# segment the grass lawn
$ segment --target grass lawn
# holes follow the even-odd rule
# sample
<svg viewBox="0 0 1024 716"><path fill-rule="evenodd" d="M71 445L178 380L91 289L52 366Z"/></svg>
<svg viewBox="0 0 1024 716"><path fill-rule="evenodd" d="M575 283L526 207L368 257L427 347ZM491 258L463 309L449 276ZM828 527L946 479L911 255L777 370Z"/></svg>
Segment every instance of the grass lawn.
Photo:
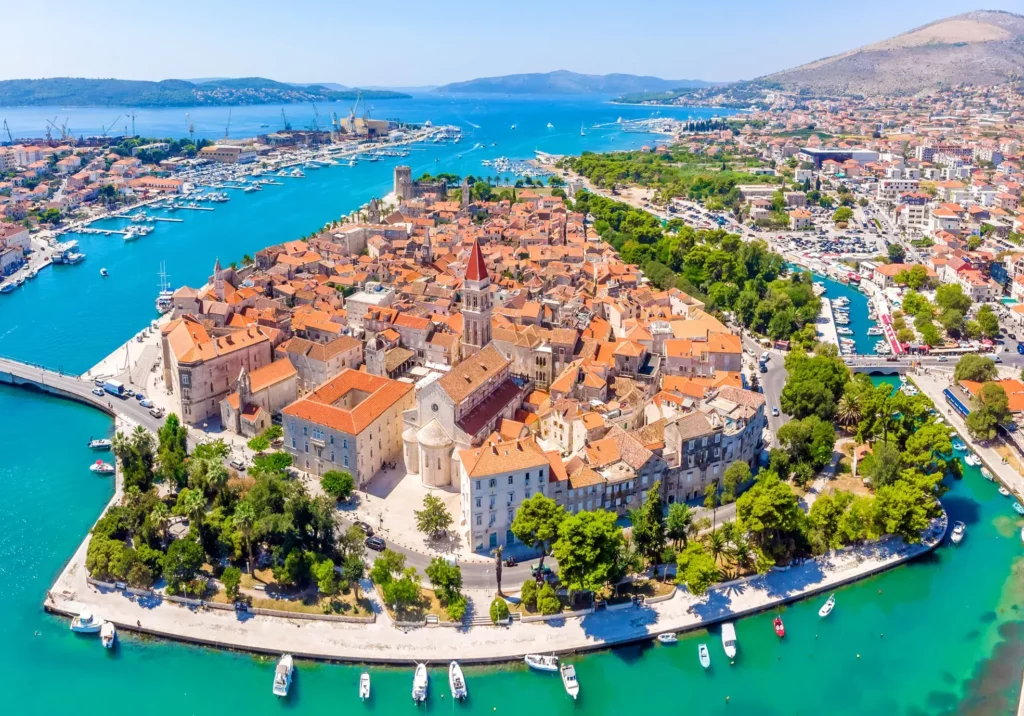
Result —
<svg viewBox="0 0 1024 716"><path fill-rule="evenodd" d="M348 594L340 593L332 597L310 594L290 599L276 599L269 596L258 596L250 595L252 607L288 612L315 614L340 614L350 616L369 616L372 612L370 602L363 595L357 602L354 590L350 589ZM225 592L221 590L212 597L211 601L222 603L230 603Z"/></svg>
<svg viewBox="0 0 1024 716"><path fill-rule="evenodd" d="M390 616L399 621L421 621L428 615L436 615L440 621L450 621L444 608L433 590L421 588L420 599L416 604L400 609L396 613L390 604L384 604ZM381 602L385 602L382 592L378 587L377 592Z"/></svg>

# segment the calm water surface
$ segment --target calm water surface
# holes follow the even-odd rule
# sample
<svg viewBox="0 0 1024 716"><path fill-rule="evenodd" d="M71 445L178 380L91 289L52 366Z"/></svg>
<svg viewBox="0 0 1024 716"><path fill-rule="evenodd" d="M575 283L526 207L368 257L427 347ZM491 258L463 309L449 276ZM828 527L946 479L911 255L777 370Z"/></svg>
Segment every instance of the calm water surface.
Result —
<svg viewBox="0 0 1024 716"><path fill-rule="evenodd" d="M1017 700L1024 661L1024 621L1018 611L1022 595L1019 525L1006 499L972 467L944 498L951 518L966 521L969 533L958 549L943 545L932 555L838 592L836 609L826 622L817 618L818 599L784 610L788 636L782 643L773 636L770 613L738 622L740 657L728 667L717 632L693 634L673 647L634 647L592 655L576 661L583 694L575 705L565 696L557 676L530 673L519 667L468 670L470 701L453 709L441 665L433 673L427 710L438 713L521 713L527 708L553 714L621 714L638 708L705 714L1006 714ZM0 670L7 684L4 713L109 713L112 708L158 708L160 713L203 714L226 711L259 715L282 711L410 713L411 669L374 669L374 702L364 707L357 702L358 667L301 664L291 700L279 702L270 695L273 664L250 657L126 637L114 653L104 652L96 640L72 636L65 621L44 615L39 606L46 590L111 495L111 483L88 472L88 437L109 433L111 421L91 409L20 390L0 388L0 429L7 458L0 466L4 498L0 503L0 636ZM75 372L89 367L151 319L158 261L165 260L174 283L201 284L217 256L226 261L309 230L387 190L392 165L381 163L309 172L307 179L243 196L124 246L115 236L82 238L89 258L79 266L45 271L22 290L0 298L0 352ZM593 149L633 146L651 138L630 135L579 138L578 124L611 121L631 110L593 101L448 101L434 100L419 116L395 111L404 119L478 123L481 134L493 126L494 156L525 157L536 147L558 152L580 151L580 142L594 142ZM412 157L415 173L440 165L446 171L482 173L477 160L456 155L481 137ZM714 667L704 674L696 659L696 644L708 641ZM567 134L559 141L549 139L542 126L550 121ZM111 270L109 280L98 279L101 265Z"/></svg>

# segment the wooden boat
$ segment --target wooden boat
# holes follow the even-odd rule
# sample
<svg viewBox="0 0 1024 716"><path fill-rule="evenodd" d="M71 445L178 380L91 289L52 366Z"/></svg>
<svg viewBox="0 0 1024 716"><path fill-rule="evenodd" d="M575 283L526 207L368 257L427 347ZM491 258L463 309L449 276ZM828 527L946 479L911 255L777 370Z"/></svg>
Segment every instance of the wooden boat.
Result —
<svg viewBox="0 0 1024 716"><path fill-rule="evenodd" d="M452 697L457 700L461 701L468 697L468 688L461 668L457 662L453 660L449 665L449 683Z"/></svg>
<svg viewBox="0 0 1024 716"><path fill-rule="evenodd" d="M553 655L549 655L527 654L524 659L525 663L532 669L548 672L553 672L558 671L559 664L558 657Z"/></svg>
<svg viewBox="0 0 1024 716"><path fill-rule="evenodd" d="M830 614L834 607L836 602L834 592L828 599L824 605L819 609L819 617L825 618Z"/></svg>
<svg viewBox="0 0 1024 716"><path fill-rule="evenodd" d="M359 696L362 701L366 701L370 698L371 690L371 684L369 672L363 672L360 677L359 690Z"/></svg>
<svg viewBox="0 0 1024 716"><path fill-rule="evenodd" d="M700 664L705 670L709 668L711 664L709 652L707 645L701 642L698 647L698 653Z"/></svg>
<svg viewBox="0 0 1024 716"><path fill-rule="evenodd" d="M575 700L578 695L580 687L576 676L575 667L571 664L566 664L561 666L560 671L563 684L567 693Z"/></svg>
<svg viewBox="0 0 1024 716"><path fill-rule="evenodd" d="M678 642L678 636L674 633L664 633L658 635L657 640L663 644L674 644Z"/></svg>
<svg viewBox="0 0 1024 716"><path fill-rule="evenodd" d="M773 621L774 630L777 636L781 638L785 636L785 629L783 621L781 617L777 616Z"/></svg>

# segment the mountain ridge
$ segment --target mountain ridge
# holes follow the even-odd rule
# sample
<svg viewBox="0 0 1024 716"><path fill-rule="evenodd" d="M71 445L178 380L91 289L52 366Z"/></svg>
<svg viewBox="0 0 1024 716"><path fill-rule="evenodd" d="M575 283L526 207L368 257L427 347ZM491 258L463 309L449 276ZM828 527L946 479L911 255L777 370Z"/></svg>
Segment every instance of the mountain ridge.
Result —
<svg viewBox="0 0 1024 716"><path fill-rule="evenodd" d="M620 73L597 75L577 73L565 70L558 70L551 72L513 74L479 78L440 86L435 91L439 93L489 93L524 94L615 94L644 91L662 91L684 87L702 87L720 84L701 80L666 80L652 76L642 76Z"/></svg>

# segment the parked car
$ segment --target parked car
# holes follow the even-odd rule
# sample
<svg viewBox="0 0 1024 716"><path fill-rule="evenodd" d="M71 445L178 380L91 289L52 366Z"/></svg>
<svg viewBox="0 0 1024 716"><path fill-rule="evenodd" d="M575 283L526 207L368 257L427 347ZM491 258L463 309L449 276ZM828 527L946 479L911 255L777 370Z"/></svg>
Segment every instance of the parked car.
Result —
<svg viewBox="0 0 1024 716"><path fill-rule="evenodd" d="M154 407L149 410L150 415L158 419L163 417L163 409Z"/></svg>
<svg viewBox="0 0 1024 716"><path fill-rule="evenodd" d="M364 532L368 536L374 536L374 530L371 525L365 522L361 521L356 521L354 524Z"/></svg>
<svg viewBox="0 0 1024 716"><path fill-rule="evenodd" d="M141 392L137 392L134 397L140 402L146 399L146 396Z"/></svg>
<svg viewBox="0 0 1024 716"><path fill-rule="evenodd" d="M140 405L145 408L153 408L154 404L149 399L144 399L140 401Z"/></svg>
<svg viewBox="0 0 1024 716"><path fill-rule="evenodd" d="M772 411L772 415L773 417L777 417L781 414L778 408L773 406Z"/></svg>
<svg viewBox="0 0 1024 716"><path fill-rule="evenodd" d="M365 541L365 546L375 551L381 552L386 549L386 542L382 538L375 536L368 536Z"/></svg>
<svg viewBox="0 0 1024 716"><path fill-rule="evenodd" d="M229 466L239 471L244 471L246 468L245 464L240 458L234 458L229 462Z"/></svg>

